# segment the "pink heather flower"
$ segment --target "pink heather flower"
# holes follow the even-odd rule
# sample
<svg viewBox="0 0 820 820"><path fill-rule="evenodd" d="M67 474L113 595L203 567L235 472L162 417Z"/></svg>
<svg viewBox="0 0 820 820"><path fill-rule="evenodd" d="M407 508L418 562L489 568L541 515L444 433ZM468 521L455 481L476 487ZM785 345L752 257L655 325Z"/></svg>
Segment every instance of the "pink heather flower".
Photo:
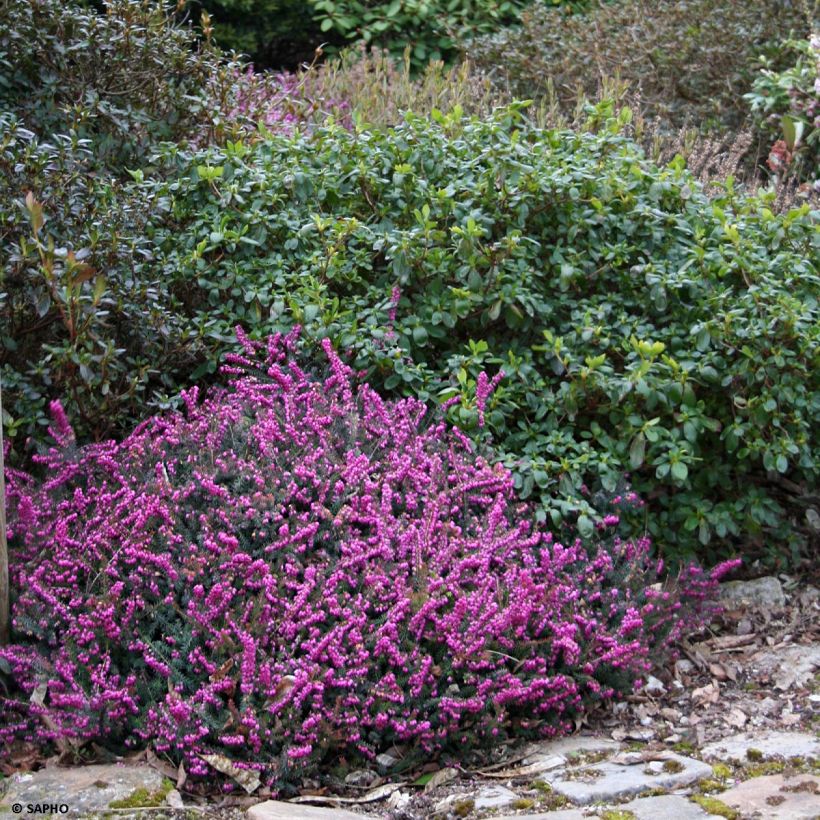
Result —
<svg viewBox="0 0 820 820"><path fill-rule="evenodd" d="M487 400L495 389L505 374L503 370L499 370L490 382L484 370L479 374L476 385L476 404L478 412L478 421L479 427L483 427L485 419L484 417Z"/></svg>

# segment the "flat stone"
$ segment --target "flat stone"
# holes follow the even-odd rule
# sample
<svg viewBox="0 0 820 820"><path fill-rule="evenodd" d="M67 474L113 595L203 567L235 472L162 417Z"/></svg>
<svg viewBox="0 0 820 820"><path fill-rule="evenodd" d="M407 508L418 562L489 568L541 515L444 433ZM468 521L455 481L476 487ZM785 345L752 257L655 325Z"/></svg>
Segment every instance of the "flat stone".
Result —
<svg viewBox="0 0 820 820"><path fill-rule="evenodd" d="M520 798L517 794L504 786L496 785L487 785L474 792L450 795L437 803L435 807L436 811L447 811L453 804L465 801L474 801L474 810L497 809L505 808Z"/></svg>
<svg viewBox="0 0 820 820"><path fill-rule="evenodd" d="M765 757L816 757L820 755L820 740L808 733L770 731L757 734L748 732L733 735L705 745L700 749L703 756L708 758L727 759L746 762L748 749L753 749L760 752Z"/></svg>
<svg viewBox="0 0 820 820"><path fill-rule="evenodd" d="M782 608L786 604L785 596L780 582L776 577L768 576L750 581L731 581L720 585L720 600L727 605L733 605L750 606L758 608L765 608L769 607Z"/></svg>
<svg viewBox="0 0 820 820"><path fill-rule="evenodd" d="M625 804L620 804L612 808L619 811L630 812L634 815L635 820L658 820L662 818L668 818L676 820L709 820L720 816L707 813L701 806L680 795L664 795L637 799Z"/></svg>
<svg viewBox="0 0 820 820"><path fill-rule="evenodd" d="M809 775L770 775L750 779L719 795L719 799L745 816L754 814L772 820L814 820L820 813L820 777Z"/></svg>
<svg viewBox="0 0 820 820"><path fill-rule="evenodd" d="M560 809L558 810L533 814L524 814L493 816L492 820L594 820L599 815L586 813L580 809Z"/></svg>
<svg viewBox="0 0 820 820"><path fill-rule="evenodd" d="M86 818L109 807L111 802L129 798L136 790L145 789L150 795L163 789L163 775L152 767L129 764L103 764L69 768L59 767L46 768L36 772L19 773L12 776L0 803L0 817L21 816L10 809L15 804L55 804L68 807L67 810L59 809L53 816Z"/></svg>
<svg viewBox="0 0 820 820"><path fill-rule="evenodd" d="M611 802L635 795L649 789L660 788L670 790L684 787L698 780L711 776L712 768L703 762L669 752L666 759L677 762L681 767L680 771L674 772L647 773L645 764L625 765L607 761L558 772L551 776L545 773L544 778L555 791L577 804L584 805L599 802Z"/></svg>
<svg viewBox="0 0 820 820"><path fill-rule="evenodd" d="M783 691L807 686L814 677L813 671L820 665L820 645L814 643L808 645L793 645L770 650L765 649L755 654L748 663L748 671L757 679L764 676L774 679L774 688Z"/></svg>
<svg viewBox="0 0 820 820"><path fill-rule="evenodd" d="M614 753L620 748L620 744L609 738L586 735L575 735L530 745L527 749L528 754L525 758L510 766L510 776L536 776L547 771L566 766L574 756L599 752Z"/></svg>
<svg viewBox="0 0 820 820"><path fill-rule="evenodd" d="M248 809L247 816L251 820L362 820L363 815L337 808L326 808L288 802L270 800L255 805Z"/></svg>

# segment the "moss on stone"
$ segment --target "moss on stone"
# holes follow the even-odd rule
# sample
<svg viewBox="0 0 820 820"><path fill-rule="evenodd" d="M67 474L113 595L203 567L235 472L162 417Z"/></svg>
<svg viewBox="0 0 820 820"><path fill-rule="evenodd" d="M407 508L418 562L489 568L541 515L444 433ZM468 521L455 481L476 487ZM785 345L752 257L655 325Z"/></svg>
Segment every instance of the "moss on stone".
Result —
<svg viewBox="0 0 820 820"><path fill-rule="evenodd" d="M158 808L164 805L166 796L175 786L169 779L165 778L162 783L161 787L155 791L150 792L144 787L138 788L125 798L114 800L109 803L109 808L114 809L145 808Z"/></svg>
<svg viewBox="0 0 820 820"><path fill-rule="evenodd" d="M632 811L610 810L606 810L600 816L601 820L636 820L636 816Z"/></svg>
<svg viewBox="0 0 820 820"><path fill-rule="evenodd" d="M538 804L539 808L550 810L560 809L568 804L568 799L562 795L556 793L550 784L542 780L536 780L531 784L533 789L540 793Z"/></svg>
<svg viewBox="0 0 820 820"><path fill-rule="evenodd" d="M757 762L762 761L764 757L763 752L757 749L753 748L749 748L746 752L746 756L747 760L753 762Z"/></svg>
<svg viewBox="0 0 820 820"><path fill-rule="evenodd" d="M532 809L535 805L535 801L531 799L527 798L518 798L511 803L512 808L517 809Z"/></svg>
<svg viewBox="0 0 820 820"><path fill-rule="evenodd" d="M757 777L782 773L786 768L786 763L781 760L774 760L772 761L766 761L744 767L742 771L745 779L748 779Z"/></svg>
<svg viewBox="0 0 820 820"><path fill-rule="evenodd" d="M708 813L724 817L727 820L738 820L740 816L739 812L729 806L716 798L702 795L694 795L689 799L698 804Z"/></svg>
<svg viewBox="0 0 820 820"><path fill-rule="evenodd" d="M662 767L664 772L669 773L679 773L684 769L684 765L678 760L671 759L665 761Z"/></svg>
<svg viewBox="0 0 820 820"><path fill-rule="evenodd" d="M714 775L717 779L724 780L728 778L732 775L732 768L722 763L717 763L712 766L712 770Z"/></svg>
<svg viewBox="0 0 820 820"><path fill-rule="evenodd" d="M475 800L471 798L460 800L455 802L452 807L452 813L457 817L466 817L475 809Z"/></svg>
<svg viewBox="0 0 820 820"><path fill-rule="evenodd" d="M705 778L705 779L698 781L695 787L699 793L718 792L725 791L727 787L726 781L709 778Z"/></svg>
<svg viewBox="0 0 820 820"><path fill-rule="evenodd" d="M663 796L669 794L669 790L665 788L661 787L652 787L654 788L649 788L642 791L637 795L640 798Z"/></svg>

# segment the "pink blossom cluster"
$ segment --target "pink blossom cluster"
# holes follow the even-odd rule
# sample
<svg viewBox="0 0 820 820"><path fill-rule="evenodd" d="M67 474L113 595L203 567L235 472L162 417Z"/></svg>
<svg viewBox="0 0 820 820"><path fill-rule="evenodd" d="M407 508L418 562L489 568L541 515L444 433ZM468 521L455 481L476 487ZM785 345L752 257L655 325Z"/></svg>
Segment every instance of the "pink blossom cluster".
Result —
<svg viewBox="0 0 820 820"><path fill-rule="evenodd" d="M252 65L230 68L228 78L219 77L211 94L219 100L218 107L222 112L226 125L244 131L255 131L260 123L267 129L275 133L291 134L298 129L322 124L331 112L346 128L351 126L349 103L343 100L331 100L312 96L305 86L305 75L286 72L256 72Z"/></svg>
<svg viewBox="0 0 820 820"><path fill-rule="evenodd" d="M715 583L726 565L709 574L687 567L677 585L661 586L647 540L622 541L604 532L596 546L557 542L516 499L510 473L477 453L467 439L414 399L387 403L354 375L325 342L326 376L314 377L297 364L298 330L261 345L238 333L244 352L228 359L229 386L201 397L196 387L184 394L185 412L148 419L124 440L76 448L60 405L54 406L57 446L41 457L47 476L41 483L19 472L8 472L14 641L0 655L11 670L12 689L0 693L0 744L18 739L41 743L61 738L148 746L184 759L192 775L210 774L202 756L218 752L259 773L276 790L334 755L373 757L393 743L426 754L463 741L487 745L511 735L546 736L570 729L576 714L593 704L633 690L656 654L709 614Z"/></svg>

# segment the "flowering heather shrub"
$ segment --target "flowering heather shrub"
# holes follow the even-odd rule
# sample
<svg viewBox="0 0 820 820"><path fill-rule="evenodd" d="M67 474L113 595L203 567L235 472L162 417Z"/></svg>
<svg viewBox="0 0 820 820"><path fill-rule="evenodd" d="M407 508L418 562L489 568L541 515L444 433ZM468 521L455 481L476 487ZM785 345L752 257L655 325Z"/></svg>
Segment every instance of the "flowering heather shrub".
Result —
<svg viewBox="0 0 820 820"><path fill-rule="evenodd" d="M41 457L51 476L41 487L19 472L9 473L14 644L0 650L19 692L0 701L0 738L103 740L110 743L143 744L181 756L192 774L207 773L201 755L218 752L261 772L264 781L279 789L330 754L373 756L379 749L400 742L427 753L453 743L489 743L508 736L559 733L583 707L634 689L655 653L697 623L724 565L707 576L693 567L681 578L680 593L653 585L660 567L649 558L646 540L585 547L578 541L562 544L531 522L503 466L490 467L463 435L427 415L424 404L412 399L386 404L368 386L360 386L325 341L330 373L317 381L295 363L296 332L269 340L265 354L240 333L245 353L229 359L234 382L199 403L196 387L184 395L188 413L152 418L123 440L76 449L72 431L58 403L54 407L56 447Z"/></svg>
<svg viewBox="0 0 820 820"><path fill-rule="evenodd" d="M350 107L345 100L331 100L322 95L311 95L305 85L305 74L285 72L258 72L250 65L229 64L222 72L214 75L209 91L221 119L217 133L235 138L254 134L260 123L270 132L290 134L302 127L309 128L312 123L322 124L330 113L342 119ZM203 132L202 137L208 137L209 133Z"/></svg>

